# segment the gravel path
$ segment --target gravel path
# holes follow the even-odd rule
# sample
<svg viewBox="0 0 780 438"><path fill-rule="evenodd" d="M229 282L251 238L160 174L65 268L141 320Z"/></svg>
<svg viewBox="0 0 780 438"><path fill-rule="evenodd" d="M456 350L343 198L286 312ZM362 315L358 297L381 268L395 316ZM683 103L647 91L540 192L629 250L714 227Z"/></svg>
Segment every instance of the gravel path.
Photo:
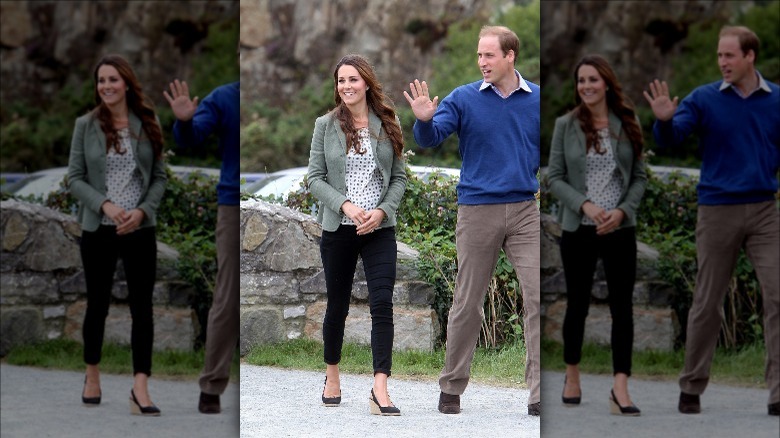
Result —
<svg viewBox="0 0 780 438"><path fill-rule="evenodd" d="M164 414L160 417L130 416L127 398L132 381L129 375L102 375L103 404L89 409L80 403L83 373L14 366L0 363L0 431L3 437L177 437L309 437L320 436L359 437L369 436L426 437L540 437L540 418L526 415L528 390L470 384L461 399L463 411L461 415L442 415L436 409L439 391L437 380L415 381L390 378L390 392L394 402L402 411L401 417L381 417L368 414L368 397L372 377L364 375L342 375L342 406L326 409L319 401L324 378L322 372L286 370L242 364L240 398L238 384L230 384L222 400L223 414L204 415L197 412L198 384L193 381L166 380L153 377L150 381L151 395ZM656 381L631 378L630 385L632 398L642 411L640 418L609 415L608 395L611 384L611 376L583 375L583 401L579 407L567 408L560 403L563 373L543 371L541 437L629 437L776 438L780 435L780 419L766 415L767 390L711 384L702 397L703 412L698 415L682 415L675 410L679 391L676 381Z"/></svg>
<svg viewBox="0 0 780 438"><path fill-rule="evenodd" d="M2 438L79 437L83 438L98 437L110 438L153 437L167 438L238 437L238 384L230 384L222 398L223 413L215 415L206 415L198 413L197 404L200 390L196 381L163 380L152 376L149 382L149 389L153 400L163 413L160 417L144 417L131 415L129 409L129 395L132 384L132 376L101 374L102 403L95 407L85 407L80 400L84 374L79 372L51 370L0 364L0 432Z"/></svg>
<svg viewBox="0 0 780 438"><path fill-rule="evenodd" d="M629 382L629 389L633 401L641 410L641 417L623 417L610 414L608 398L612 383L612 376L583 375L581 379L583 398L579 407L565 407L561 402L564 374L556 372L542 372L542 437L556 437L603 438L607 437L654 438L658 437L715 438L737 437L746 438L780 438L780 417L767 415L768 390L710 384L701 398L702 413L694 415L679 414L677 410L679 387L676 381L655 381L632 378Z"/></svg>
<svg viewBox="0 0 780 438"><path fill-rule="evenodd" d="M439 388L437 381L412 381L390 378L389 392L395 405L401 409L402 415L397 417L382 417L369 414L368 398L372 383L371 375L341 375L342 402L340 407L324 407L320 400L325 372L294 371L249 365L241 363L241 404L240 425L242 437L313 437L317 436L352 437L483 437L538 437L540 432L540 418L527 415L528 390L493 387L470 383L461 399L462 414L458 415L444 415L437 411Z"/></svg>

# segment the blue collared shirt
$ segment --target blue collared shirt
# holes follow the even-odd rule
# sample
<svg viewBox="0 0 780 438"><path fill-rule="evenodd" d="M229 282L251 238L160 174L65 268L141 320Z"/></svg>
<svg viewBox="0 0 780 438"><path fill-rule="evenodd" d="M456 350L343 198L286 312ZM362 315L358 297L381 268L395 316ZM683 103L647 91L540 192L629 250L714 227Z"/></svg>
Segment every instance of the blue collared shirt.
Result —
<svg viewBox="0 0 780 438"><path fill-rule="evenodd" d="M505 99L507 98L517 91L522 89L527 92L531 93L532 91L520 74L516 69L515 74L518 79L518 87L510 92L508 96L504 96L497 86L489 82L483 80L479 90L482 91L490 86L501 98Z"/></svg>

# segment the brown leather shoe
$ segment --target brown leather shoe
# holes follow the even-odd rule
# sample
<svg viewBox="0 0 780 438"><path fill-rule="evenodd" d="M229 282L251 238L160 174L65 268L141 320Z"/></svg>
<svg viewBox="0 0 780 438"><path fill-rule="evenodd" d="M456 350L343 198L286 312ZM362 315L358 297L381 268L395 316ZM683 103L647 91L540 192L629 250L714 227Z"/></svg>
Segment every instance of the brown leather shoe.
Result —
<svg viewBox="0 0 780 438"><path fill-rule="evenodd" d="M541 410L541 404L542 403L538 402L537 403L529 404L528 407L528 414L532 416L540 416Z"/></svg>
<svg viewBox="0 0 780 438"><path fill-rule="evenodd" d="M220 396L216 395L208 394L201 392L199 400L198 409L201 413L206 414L216 414L221 412L220 401Z"/></svg>
<svg viewBox="0 0 780 438"><path fill-rule="evenodd" d="M776 416L780 416L780 402L775 402L777 403L768 404L768 414L771 415Z"/></svg>
<svg viewBox="0 0 780 438"><path fill-rule="evenodd" d="M681 391L678 405L678 409L680 413L687 414L697 414L701 412L700 399L700 395L688 394Z"/></svg>
<svg viewBox="0 0 780 438"><path fill-rule="evenodd" d="M447 394L441 391L438 405L438 409L441 413L448 414L458 414L461 412L460 407L460 396Z"/></svg>

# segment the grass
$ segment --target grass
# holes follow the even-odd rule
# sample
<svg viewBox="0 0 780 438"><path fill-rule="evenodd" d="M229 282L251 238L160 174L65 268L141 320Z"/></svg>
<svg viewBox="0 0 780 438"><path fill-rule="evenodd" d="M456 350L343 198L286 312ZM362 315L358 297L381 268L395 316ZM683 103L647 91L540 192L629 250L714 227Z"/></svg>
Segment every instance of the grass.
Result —
<svg viewBox="0 0 780 438"><path fill-rule="evenodd" d="M498 350L477 349L471 369L471 381L490 385L510 387L524 387L524 364L525 350L522 345L514 345ZM321 342L312 340L299 339L276 344L257 346L242 359L247 364L316 371L324 371L325 367L323 360L323 346ZM436 380L444 365L444 350L441 349L430 353L421 351L393 351L392 374L394 378L417 380ZM369 375L373 373L371 349L367 346L345 343L342 350L342 359L339 365L340 371L344 373Z"/></svg>
<svg viewBox="0 0 780 438"><path fill-rule="evenodd" d="M759 344L744 347L738 351L719 348L715 353L711 370L711 381L715 383L738 386L761 388L765 388L764 372L765 362L765 349L763 345ZM632 359L632 377L660 380L677 380L684 363L684 350L668 352L654 351L634 352ZM592 344L584 344L580 366L581 371L594 374L612 374L611 347ZM563 345L543 338L542 344L541 359L544 370L564 371L565 367L563 360Z"/></svg>
<svg viewBox="0 0 780 438"><path fill-rule="evenodd" d="M74 340L56 339L13 348L4 359L6 363L14 365L77 371L83 371L85 367L83 360L83 346ZM161 378L188 380L197 379L203 367L204 351L183 351L167 350L165 351L154 351L152 359L152 371L155 378ZM130 347L107 343L103 347L103 352L100 366L101 372L111 374L132 374L132 353ZM239 372L239 365L238 354L236 354L231 369L231 379L238 381Z"/></svg>
<svg viewBox="0 0 780 438"><path fill-rule="evenodd" d="M764 388L764 367L765 347L759 343L737 350L717 349L710 374L712 382L729 385ZM510 387L524 387L524 364L525 350L522 345L514 345L498 350L477 349L471 369L471 381L490 385ZM77 371L84 371L81 343L70 340L50 340L12 349L3 360L7 364ZM321 342L310 340L293 340L282 343L255 347L242 361L248 364L317 371L324 371ZM412 351L393 351L393 377L414 380L436 380L444 364L444 349L432 352ZM153 376L169 379L193 380L199 377L203 364L203 351L155 351L153 357ZM684 362L684 352L679 350L671 352L634 352L632 370L633 377L660 380L676 380ZM372 371L371 347L348 343L344 345L340 370L345 373L370 375ZM132 374L132 355L130 347L105 343L100 367L102 372L113 374ZM583 348L581 371L594 374L612 374L610 347L586 344ZM543 339L541 357L544 370L564 371L562 345L550 340ZM239 370L239 358L235 355L230 378L238 382Z"/></svg>

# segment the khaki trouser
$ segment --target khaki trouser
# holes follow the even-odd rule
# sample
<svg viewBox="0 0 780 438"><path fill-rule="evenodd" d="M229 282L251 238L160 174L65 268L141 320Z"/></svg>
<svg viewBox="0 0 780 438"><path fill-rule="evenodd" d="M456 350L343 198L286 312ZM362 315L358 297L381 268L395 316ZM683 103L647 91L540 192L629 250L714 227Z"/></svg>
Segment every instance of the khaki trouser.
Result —
<svg viewBox="0 0 780 438"><path fill-rule="evenodd" d="M239 206L231 206L219 205L218 211L216 237L218 269L212 305L209 312L204 367L199 380L201 391L208 394L221 395L228 384L233 355L236 349L239 333Z"/></svg>
<svg viewBox="0 0 780 438"><path fill-rule="evenodd" d="M780 217L774 200L761 203L712 206L699 206L696 230L698 269L694 296L688 319L684 370L680 373L679 384L682 391L691 394L702 394L708 383L711 365L723 316L723 303L740 249L744 248L756 272L762 291L764 314L764 334L767 353L765 379L770 392L769 403L780 402L780 277Z"/></svg>
<svg viewBox="0 0 780 438"><path fill-rule="evenodd" d="M535 200L517 203L482 205L459 205L456 232L456 240L458 259L458 270L452 306L449 313L447 333L445 366L439 380L441 391L448 394L459 395L463 393L468 383L471 364L479 336L483 313L484 299L496 266L500 249L504 250L515 269L522 289L525 343L527 352L525 374L530 391L529 405L540 401L540 219Z"/></svg>

